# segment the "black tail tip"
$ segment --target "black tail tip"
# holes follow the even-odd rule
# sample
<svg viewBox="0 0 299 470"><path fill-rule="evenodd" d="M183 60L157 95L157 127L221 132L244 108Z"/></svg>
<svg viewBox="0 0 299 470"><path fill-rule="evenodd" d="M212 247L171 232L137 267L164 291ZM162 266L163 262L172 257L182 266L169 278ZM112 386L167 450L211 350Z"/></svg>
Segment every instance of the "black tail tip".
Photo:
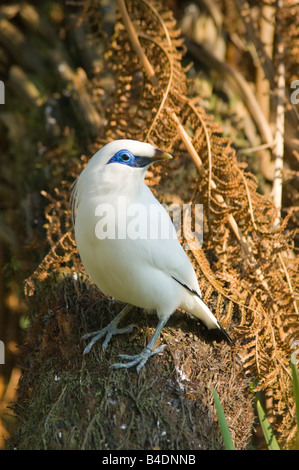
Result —
<svg viewBox="0 0 299 470"><path fill-rule="evenodd" d="M228 332L224 329L220 323L218 321L218 328L217 328L210 330L210 336L212 336L217 342L223 340L224 338L229 345L233 345L234 343L233 339L231 337Z"/></svg>
<svg viewBox="0 0 299 470"><path fill-rule="evenodd" d="M219 328L221 332L225 338L227 340L228 344L233 345L234 343L233 339L231 337L228 332L224 329L220 323L218 321Z"/></svg>

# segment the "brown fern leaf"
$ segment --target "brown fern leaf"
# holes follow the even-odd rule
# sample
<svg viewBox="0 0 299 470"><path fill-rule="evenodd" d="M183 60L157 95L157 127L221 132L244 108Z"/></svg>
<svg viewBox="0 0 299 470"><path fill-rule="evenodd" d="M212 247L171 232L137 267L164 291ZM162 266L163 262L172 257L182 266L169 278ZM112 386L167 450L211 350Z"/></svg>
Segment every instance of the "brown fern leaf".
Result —
<svg viewBox="0 0 299 470"><path fill-rule="evenodd" d="M50 202L45 211L45 215L48 221L45 225L47 236L47 240L50 247L49 252L30 277L25 280L25 289L26 295L33 295L35 288L36 282L41 282L51 276L56 269L57 273L63 269L67 270L67 264L69 263L71 268L74 264L76 259L78 260L78 255L71 224L70 212L68 202L68 194L65 190L60 191L56 188L53 196L43 191L42 193Z"/></svg>
<svg viewBox="0 0 299 470"><path fill-rule="evenodd" d="M117 23L111 47L106 56L113 71L116 81L113 105L107 112L108 126L105 130L105 141L127 137L151 142L165 150L173 148L173 144L177 139L177 133L176 128L171 121L169 111L181 109L181 99L186 96L187 86L186 76L181 66L183 42L175 28L175 22L169 11L161 11L159 2L149 2L145 0L140 2L119 2L119 7L126 11L124 23L128 25L127 29L121 21ZM146 50L145 61L145 67L151 63L155 64L154 76L148 76L144 71L137 55L131 53L131 40L137 40L142 50Z"/></svg>

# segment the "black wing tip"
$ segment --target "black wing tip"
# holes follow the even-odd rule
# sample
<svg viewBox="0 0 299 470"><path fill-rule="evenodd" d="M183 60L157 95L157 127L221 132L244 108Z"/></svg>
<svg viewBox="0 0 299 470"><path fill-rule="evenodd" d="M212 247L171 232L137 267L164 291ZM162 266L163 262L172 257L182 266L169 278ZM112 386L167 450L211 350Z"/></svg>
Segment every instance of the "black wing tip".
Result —
<svg viewBox="0 0 299 470"><path fill-rule="evenodd" d="M171 276L172 278L182 286L192 293L199 297L201 299L202 299L201 295L196 291L190 287L186 284L182 282L173 276Z"/></svg>
<svg viewBox="0 0 299 470"><path fill-rule="evenodd" d="M234 343L233 339L231 337L227 331L221 325L218 320L217 322L219 330L216 328L211 331L216 332L220 330L221 333L224 337L228 343L228 344L233 345ZM197 292L193 289L173 276L172 277L173 279L181 285L192 293L196 295L201 299L202 299L198 292Z"/></svg>

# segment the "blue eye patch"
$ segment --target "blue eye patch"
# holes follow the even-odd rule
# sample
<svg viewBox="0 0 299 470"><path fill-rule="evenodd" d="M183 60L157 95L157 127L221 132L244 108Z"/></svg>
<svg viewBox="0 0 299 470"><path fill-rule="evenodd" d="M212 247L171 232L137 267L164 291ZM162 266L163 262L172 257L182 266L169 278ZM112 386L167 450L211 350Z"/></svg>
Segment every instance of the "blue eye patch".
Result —
<svg viewBox="0 0 299 470"><path fill-rule="evenodd" d="M124 149L122 149L117 152L106 164L117 163L137 168L144 167L152 163L153 159L149 157L135 156L128 150Z"/></svg>

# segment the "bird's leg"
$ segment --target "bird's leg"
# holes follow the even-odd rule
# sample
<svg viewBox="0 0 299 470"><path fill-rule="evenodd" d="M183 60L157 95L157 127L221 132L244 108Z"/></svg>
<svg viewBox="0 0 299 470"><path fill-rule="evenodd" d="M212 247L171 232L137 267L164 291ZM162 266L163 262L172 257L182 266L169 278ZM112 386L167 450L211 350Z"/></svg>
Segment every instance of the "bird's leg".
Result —
<svg viewBox="0 0 299 470"><path fill-rule="evenodd" d="M116 369L123 368L128 368L137 365L137 371L138 373L147 361L149 357L153 356L153 355L161 352L167 345L161 345L157 348L153 349L160 334L163 328L167 321L167 319L161 319L159 322L153 335L147 346L143 349L139 355L118 355L122 359L130 361L126 363L117 363L110 366Z"/></svg>
<svg viewBox="0 0 299 470"><path fill-rule="evenodd" d="M119 334L130 333L136 325L132 324L126 327L122 328L117 328L117 326L122 319L130 312L133 306L129 304L127 304L115 318L105 327L101 330L85 334L82 338L84 340L93 337L92 339L85 348L83 352L84 355L90 352L93 345L100 339L105 336L106 336L101 349L105 350L106 349L110 340L113 335Z"/></svg>

